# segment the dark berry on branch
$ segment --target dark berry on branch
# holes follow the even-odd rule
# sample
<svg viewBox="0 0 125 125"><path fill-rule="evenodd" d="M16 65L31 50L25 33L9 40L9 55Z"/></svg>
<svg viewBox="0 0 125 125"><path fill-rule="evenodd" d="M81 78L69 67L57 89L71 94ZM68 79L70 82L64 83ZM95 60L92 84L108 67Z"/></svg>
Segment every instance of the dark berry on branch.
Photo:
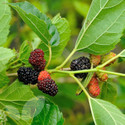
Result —
<svg viewBox="0 0 125 125"><path fill-rule="evenodd" d="M31 52L29 59L29 63L33 66L35 70L39 71L44 70L46 62L46 60L44 58L44 52L40 49L35 49L35 50Z"/></svg>
<svg viewBox="0 0 125 125"><path fill-rule="evenodd" d="M30 84L28 83L35 84L36 84L38 80L38 74L40 74L36 71L31 69L33 68L28 67L20 67L18 71L17 70L18 76L19 81L23 82L25 84Z"/></svg>
<svg viewBox="0 0 125 125"><path fill-rule="evenodd" d="M91 64L89 59L88 58L83 56L84 57L81 57L72 61L70 65L70 67L72 71L83 70L90 69L91 68ZM76 74L74 75L78 78L85 78L87 75L87 73L78 73L80 74Z"/></svg>
<svg viewBox="0 0 125 125"><path fill-rule="evenodd" d="M38 85L37 85L39 90L40 90L44 93L49 94L51 96L55 96L57 94L58 90L58 89L57 85L56 85L54 80L48 78L40 81L39 81Z"/></svg>

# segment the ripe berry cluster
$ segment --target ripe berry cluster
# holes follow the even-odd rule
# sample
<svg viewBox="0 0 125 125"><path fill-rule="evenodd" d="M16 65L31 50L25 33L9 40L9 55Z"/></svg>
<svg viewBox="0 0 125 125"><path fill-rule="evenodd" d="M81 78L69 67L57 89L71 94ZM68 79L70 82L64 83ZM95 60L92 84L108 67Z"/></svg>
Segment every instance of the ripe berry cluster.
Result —
<svg viewBox="0 0 125 125"><path fill-rule="evenodd" d="M44 93L49 94L51 96L55 96L57 94L58 90L57 84L56 86L54 79L53 81L50 76L50 75L47 71L43 71L45 67L46 61L44 58L44 52L40 49L35 49L35 50L31 52L29 59L29 63L33 66L34 70L32 68L28 67L20 67L18 71L17 70L18 76L19 81L20 81L27 85L28 83L29 85L29 83L34 85L34 84L38 83L37 85L39 90L40 90Z"/></svg>
<svg viewBox="0 0 125 125"><path fill-rule="evenodd" d="M86 57L81 57L72 61L70 65L71 70L73 71L80 70L84 70L89 69L91 68L91 64L93 64L94 67L99 66L97 65L102 64L106 62L110 59L114 57L115 55L116 57L116 54L112 52L110 52L110 53L102 57L99 55L91 55L90 59ZM99 81L104 82L106 82L108 79L108 74L100 72L96 72L93 76L91 80L90 81L90 82L87 87L90 94L95 97L99 95L100 93ZM85 79L87 75L87 73L79 73L74 75L76 76L74 77ZM112 61L112 62L106 65L106 66L110 66L111 64L115 62L115 60ZM103 67L102 70L105 70L105 67Z"/></svg>

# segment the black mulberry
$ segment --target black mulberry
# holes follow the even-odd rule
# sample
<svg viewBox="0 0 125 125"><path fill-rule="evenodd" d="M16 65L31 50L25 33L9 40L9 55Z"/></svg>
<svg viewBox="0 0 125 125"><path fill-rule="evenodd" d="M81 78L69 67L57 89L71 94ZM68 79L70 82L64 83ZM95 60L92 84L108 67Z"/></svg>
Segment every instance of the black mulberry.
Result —
<svg viewBox="0 0 125 125"><path fill-rule="evenodd" d="M90 69L91 68L91 64L89 59L86 57L81 57L77 59L76 59L71 62L70 67L72 71L83 70ZM86 78L87 74L88 73L78 73L80 74L75 74L75 77L80 78Z"/></svg>
<svg viewBox="0 0 125 125"><path fill-rule="evenodd" d="M17 70L18 76L19 81L24 82L25 85L26 83L26 85L30 83L32 84L36 84L38 80L38 77L39 73L37 71L33 70L31 69L33 68L27 67L20 67L18 71Z"/></svg>
<svg viewBox="0 0 125 125"><path fill-rule="evenodd" d="M51 96L55 96L57 94L58 90L58 89L57 85L56 85L54 80L48 78L40 81L39 81L38 85L37 85L39 90L40 90L44 93L49 94Z"/></svg>

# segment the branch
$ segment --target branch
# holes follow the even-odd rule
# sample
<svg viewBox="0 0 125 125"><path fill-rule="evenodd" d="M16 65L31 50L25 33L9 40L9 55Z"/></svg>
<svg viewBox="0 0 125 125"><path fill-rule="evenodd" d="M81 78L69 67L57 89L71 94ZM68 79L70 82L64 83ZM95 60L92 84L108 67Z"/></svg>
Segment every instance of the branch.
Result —
<svg viewBox="0 0 125 125"><path fill-rule="evenodd" d="M77 82L77 83L83 91L88 98L90 98L90 96L86 90L83 86L81 82L72 74L69 75Z"/></svg>
<svg viewBox="0 0 125 125"><path fill-rule="evenodd" d="M76 49L73 49L71 53L70 54L66 59L60 66L56 67L56 71L58 69L61 69L68 61L76 51Z"/></svg>
<svg viewBox="0 0 125 125"><path fill-rule="evenodd" d="M46 70L49 65L51 61L52 55L52 53L51 46L48 46L49 50L49 58L48 62L46 66Z"/></svg>
<svg viewBox="0 0 125 125"><path fill-rule="evenodd" d="M17 76L18 76L17 73L10 73L12 74L8 74L6 75L10 77Z"/></svg>

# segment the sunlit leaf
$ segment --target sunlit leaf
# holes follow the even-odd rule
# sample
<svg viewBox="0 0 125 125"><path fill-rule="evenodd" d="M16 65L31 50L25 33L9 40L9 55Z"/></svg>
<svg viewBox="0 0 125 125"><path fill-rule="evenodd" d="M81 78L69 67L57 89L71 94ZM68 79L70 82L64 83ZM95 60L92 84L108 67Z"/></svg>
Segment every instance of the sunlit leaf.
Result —
<svg viewBox="0 0 125 125"><path fill-rule="evenodd" d="M78 51L82 51L87 52L93 54L99 55L100 54L104 54L110 51L115 48L115 46L120 40L121 35L122 37L122 33L125 28L125 1L123 0L93 0L87 17L80 33L77 40L76 45L76 50Z"/></svg>
<svg viewBox="0 0 125 125"><path fill-rule="evenodd" d="M51 21L46 15L41 13L36 7L29 3L30 2L24 1L26 2L11 3L10 6L14 8L19 14L26 24L37 34L42 41L43 42L48 46L49 45L53 46L57 46L59 44L59 40L60 40L59 34L56 28L51 22Z"/></svg>
<svg viewBox="0 0 125 125"><path fill-rule="evenodd" d="M104 101L100 99L89 98L89 102L93 118L95 125L124 125L125 123L125 115L123 114L122 113L116 106L106 101Z"/></svg>
<svg viewBox="0 0 125 125"><path fill-rule="evenodd" d="M10 25L9 25L11 18L11 12L9 6L7 4L8 1L6 0L0 0L0 46L1 46L6 42L7 38L7 36L9 32Z"/></svg>

